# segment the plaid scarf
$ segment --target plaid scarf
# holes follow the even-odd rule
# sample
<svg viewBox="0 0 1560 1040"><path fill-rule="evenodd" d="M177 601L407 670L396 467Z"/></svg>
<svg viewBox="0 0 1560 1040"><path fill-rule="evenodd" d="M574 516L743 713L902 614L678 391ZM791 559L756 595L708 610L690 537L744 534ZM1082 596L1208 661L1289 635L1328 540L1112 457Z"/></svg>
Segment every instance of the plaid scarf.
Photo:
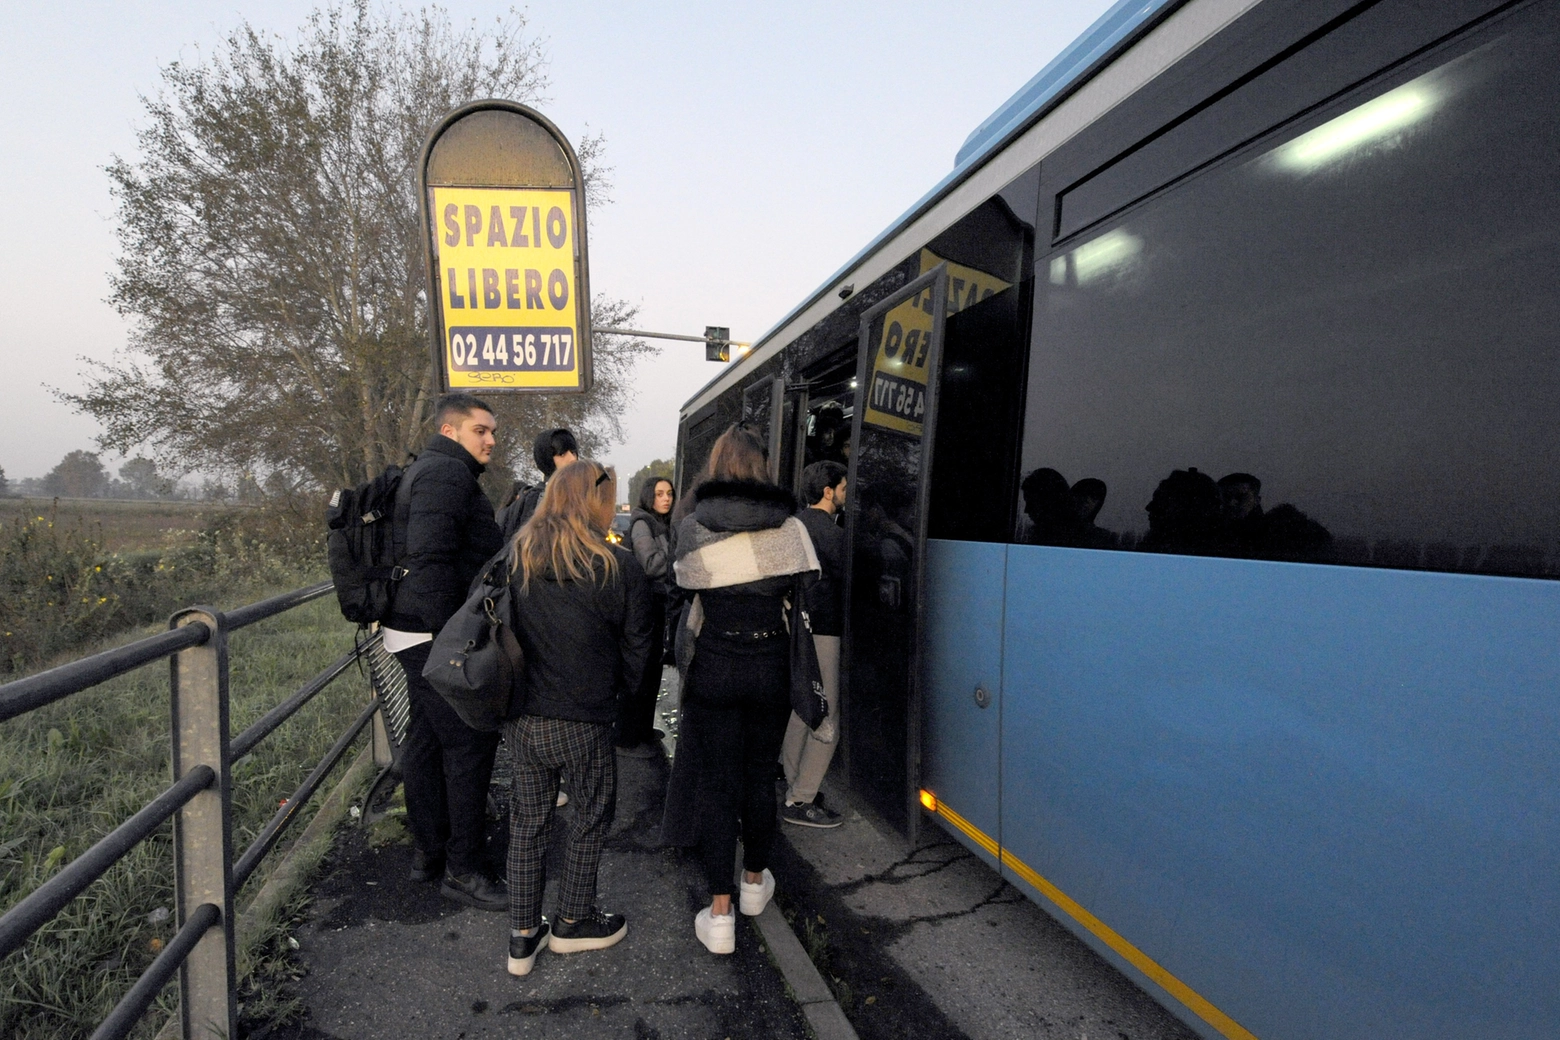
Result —
<svg viewBox="0 0 1560 1040"><path fill-rule="evenodd" d="M677 585L693 591L728 587L770 578L821 570L815 550L803 524L796 517L789 517L778 527L751 531L731 532L713 531L694 521L683 528L679 535L674 568Z"/></svg>

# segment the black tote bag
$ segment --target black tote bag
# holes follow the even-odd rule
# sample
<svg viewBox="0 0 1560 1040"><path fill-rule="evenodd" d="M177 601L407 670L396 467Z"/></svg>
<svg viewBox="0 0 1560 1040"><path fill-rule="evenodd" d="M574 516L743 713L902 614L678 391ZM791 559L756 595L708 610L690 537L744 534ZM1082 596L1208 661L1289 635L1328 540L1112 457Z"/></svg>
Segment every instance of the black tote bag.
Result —
<svg viewBox="0 0 1560 1040"><path fill-rule="evenodd" d="M511 592L507 549L488 562L466 601L435 637L422 675L467 725L481 732L498 732L509 714L523 669L523 653L514 631L510 628Z"/></svg>
<svg viewBox="0 0 1560 1040"><path fill-rule="evenodd" d="M793 585L790 596L788 624L790 643L790 700L794 712L815 734L828 717L828 704L824 691L820 666L812 633L810 617L805 607L802 581L800 576Z"/></svg>

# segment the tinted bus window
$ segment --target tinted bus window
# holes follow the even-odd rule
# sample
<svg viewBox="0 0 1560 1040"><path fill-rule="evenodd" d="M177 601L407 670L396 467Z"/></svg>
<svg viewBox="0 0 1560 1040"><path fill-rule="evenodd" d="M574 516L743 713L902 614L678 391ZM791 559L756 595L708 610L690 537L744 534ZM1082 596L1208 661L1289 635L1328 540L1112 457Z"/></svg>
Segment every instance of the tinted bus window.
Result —
<svg viewBox="0 0 1560 1040"><path fill-rule="evenodd" d="M1039 173L1037 168L1020 177L947 230L922 251L922 272L946 261L949 272L948 301L929 499L928 534L929 538L1004 542L1012 525L1012 484L1017 465L1017 435L1022 409L1022 375L1028 339L1033 244Z"/></svg>
<svg viewBox="0 0 1560 1040"><path fill-rule="evenodd" d="M1560 234L1560 10L1534 4L1351 95L1038 258L1017 542L1551 576L1560 571Z"/></svg>

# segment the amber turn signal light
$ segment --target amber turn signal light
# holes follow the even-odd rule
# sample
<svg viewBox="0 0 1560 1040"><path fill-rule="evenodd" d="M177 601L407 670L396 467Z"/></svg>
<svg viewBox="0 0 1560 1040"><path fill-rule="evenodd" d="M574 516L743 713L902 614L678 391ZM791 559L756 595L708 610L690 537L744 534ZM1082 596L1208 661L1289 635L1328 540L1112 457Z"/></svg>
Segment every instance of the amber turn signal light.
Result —
<svg viewBox="0 0 1560 1040"><path fill-rule="evenodd" d="M919 790L919 800L923 807L930 812L936 812L938 808L938 801L936 796L931 792L924 789Z"/></svg>

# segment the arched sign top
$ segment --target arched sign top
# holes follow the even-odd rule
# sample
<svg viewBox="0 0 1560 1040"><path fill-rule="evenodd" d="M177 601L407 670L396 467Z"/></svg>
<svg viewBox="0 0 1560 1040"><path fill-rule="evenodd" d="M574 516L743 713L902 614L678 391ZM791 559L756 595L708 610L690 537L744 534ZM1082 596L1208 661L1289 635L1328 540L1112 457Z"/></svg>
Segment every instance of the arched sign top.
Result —
<svg viewBox="0 0 1560 1040"><path fill-rule="evenodd" d="M427 139L418 171L425 251L429 275L431 346L443 388L478 392L586 392L591 383L588 264L583 173L570 143L547 118L516 102L486 99L460 107L442 119Z"/></svg>
<svg viewBox="0 0 1560 1040"><path fill-rule="evenodd" d="M564 142L555 137L551 127L507 108L481 108L451 123L434 141L428 155L426 175L428 184L504 186L518 184L572 188L575 181L574 164Z"/></svg>

